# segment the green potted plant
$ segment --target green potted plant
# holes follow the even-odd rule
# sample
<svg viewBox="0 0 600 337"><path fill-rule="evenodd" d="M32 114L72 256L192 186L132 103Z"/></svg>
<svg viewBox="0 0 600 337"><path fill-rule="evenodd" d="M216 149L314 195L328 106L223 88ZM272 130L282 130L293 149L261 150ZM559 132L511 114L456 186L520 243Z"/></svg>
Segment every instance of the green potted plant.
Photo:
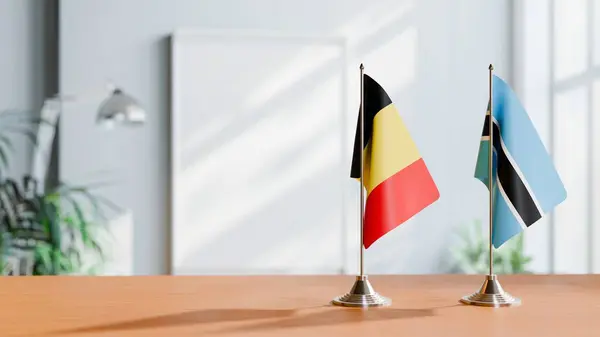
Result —
<svg viewBox="0 0 600 337"><path fill-rule="evenodd" d="M0 113L0 192L0 256L2 269L1 273L5 275L26 275L94 274L100 270L106 257L102 247L109 237L108 232L105 227L107 210L120 210L113 203L91 192L91 186L72 186L62 183L50 188L46 191L38 191L36 180L26 175L19 181L6 177L5 170L9 165L11 152L13 148L11 134L22 134L35 143L34 127L43 121L24 118L22 113Z"/></svg>
<svg viewBox="0 0 600 337"><path fill-rule="evenodd" d="M452 255L455 261L454 266L454 270L464 273L473 274L487 274L489 271L489 237L487 231L483 232L483 227L481 221L477 220L461 229L460 236L461 242L456 248L452 250ZM493 266L495 274L507 274L530 273L528 266L532 259L531 257L526 255L524 251L524 238L522 232L493 252Z"/></svg>

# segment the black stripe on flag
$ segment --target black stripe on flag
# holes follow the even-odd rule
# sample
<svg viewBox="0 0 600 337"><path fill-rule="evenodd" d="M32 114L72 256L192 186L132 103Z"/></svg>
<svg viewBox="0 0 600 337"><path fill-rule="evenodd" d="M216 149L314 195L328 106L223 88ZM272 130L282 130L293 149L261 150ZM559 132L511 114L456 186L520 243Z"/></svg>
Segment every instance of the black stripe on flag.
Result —
<svg viewBox="0 0 600 337"><path fill-rule="evenodd" d="M389 96L386 92L376 81L366 74L364 74L363 82L364 90L364 111L365 115L364 122L364 141L362 145L360 143L360 107L359 111L355 138L353 155L351 167L351 178L360 178L361 173L360 168L360 161L363 154L363 149L367 147L367 145L371 138L373 129L373 121L377 113L392 103L392 102Z"/></svg>
<svg viewBox="0 0 600 337"><path fill-rule="evenodd" d="M541 218L541 214L528 190L515 169L501 145L500 134L498 124L494 121L493 128L493 143L497 156L497 169L498 179L509 201L513 206L527 227L531 225ZM489 120L490 116L486 114L485 122L482 134L482 137L489 136Z"/></svg>

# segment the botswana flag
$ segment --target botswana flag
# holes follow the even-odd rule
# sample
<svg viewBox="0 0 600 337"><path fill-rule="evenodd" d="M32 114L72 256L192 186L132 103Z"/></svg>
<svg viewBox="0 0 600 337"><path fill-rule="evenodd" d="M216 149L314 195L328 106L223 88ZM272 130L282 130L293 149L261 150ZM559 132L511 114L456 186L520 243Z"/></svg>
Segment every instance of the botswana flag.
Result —
<svg viewBox="0 0 600 337"><path fill-rule="evenodd" d="M566 191L548 153L527 113L510 87L499 77L493 75L493 150L493 216L492 243L496 249L508 240L536 222L545 214L566 199ZM489 104L485 120L474 177L479 179L489 188L489 123L490 113Z"/></svg>

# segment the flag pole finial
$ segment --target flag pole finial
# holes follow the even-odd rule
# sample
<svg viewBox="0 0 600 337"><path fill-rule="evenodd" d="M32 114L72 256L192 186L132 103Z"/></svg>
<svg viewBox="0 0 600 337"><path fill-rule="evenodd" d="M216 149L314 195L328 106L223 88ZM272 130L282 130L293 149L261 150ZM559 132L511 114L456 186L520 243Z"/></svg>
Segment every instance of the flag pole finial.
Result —
<svg viewBox="0 0 600 337"><path fill-rule="evenodd" d="M359 70L364 70L364 66L363 63L361 63L359 68L361 69Z"/></svg>
<svg viewBox="0 0 600 337"><path fill-rule="evenodd" d="M495 123L498 123L494 120L493 103L493 71L494 67L491 63L488 68L489 72L489 110L486 114L487 125L489 134L488 145L488 179L489 201L489 273L479 291L468 296L461 298L460 302L464 304L489 307L500 307L517 306L521 303L520 299L513 297L508 293L504 291L495 274L493 274L493 250L494 250L492 237L494 214L493 216L494 204L493 200L494 194L494 168L493 170L494 163L493 159L494 149L494 137L501 137L499 124L494 128ZM493 132L496 128L496 133Z"/></svg>

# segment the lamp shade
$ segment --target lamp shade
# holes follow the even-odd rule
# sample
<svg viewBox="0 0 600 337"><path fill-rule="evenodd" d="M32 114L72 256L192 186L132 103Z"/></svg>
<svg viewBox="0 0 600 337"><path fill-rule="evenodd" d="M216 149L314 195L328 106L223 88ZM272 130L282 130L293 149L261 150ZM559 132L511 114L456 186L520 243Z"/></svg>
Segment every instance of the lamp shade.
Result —
<svg viewBox="0 0 600 337"><path fill-rule="evenodd" d="M120 89L114 89L111 93L100 105L97 116L97 121L98 123L110 126L116 123L128 125L140 125L144 123L146 118L146 114L144 110L133 97L125 93Z"/></svg>

